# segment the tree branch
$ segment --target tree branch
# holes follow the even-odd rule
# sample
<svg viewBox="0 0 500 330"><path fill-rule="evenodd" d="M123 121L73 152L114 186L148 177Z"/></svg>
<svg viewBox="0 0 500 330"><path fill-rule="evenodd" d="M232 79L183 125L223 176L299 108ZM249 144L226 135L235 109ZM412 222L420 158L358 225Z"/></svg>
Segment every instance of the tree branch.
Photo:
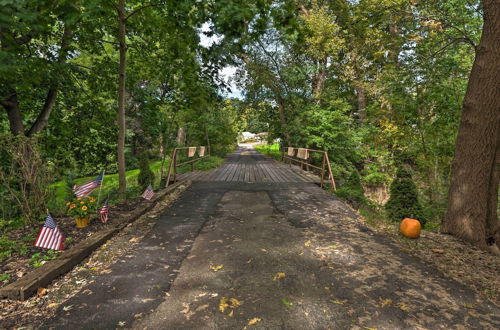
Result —
<svg viewBox="0 0 500 330"><path fill-rule="evenodd" d="M47 95L43 106L36 120L31 127L27 133L26 136L30 137L38 133L42 130L47 126L50 115L55 104L59 88L58 84L57 82L53 82L47 93ZM57 61L58 65L66 62L69 49L72 40L73 32L71 29L65 26L61 42L61 46L59 51L59 55Z"/></svg>

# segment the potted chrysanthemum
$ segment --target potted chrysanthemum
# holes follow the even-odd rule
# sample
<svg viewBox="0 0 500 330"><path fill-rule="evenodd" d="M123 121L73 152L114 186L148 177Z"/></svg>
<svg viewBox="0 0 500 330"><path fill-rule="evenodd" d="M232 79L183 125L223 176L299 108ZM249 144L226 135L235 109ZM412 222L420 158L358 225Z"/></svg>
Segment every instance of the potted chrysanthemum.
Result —
<svg viewBox="0 0 500 330"><path fill-rule="evenodd" d="M86 196L84 197L79 197L65 204L68 207L67 214L75 218L77 228L82 228L87 227L90 221L91 215L95 212L96 199L90 196Z"/></svg>

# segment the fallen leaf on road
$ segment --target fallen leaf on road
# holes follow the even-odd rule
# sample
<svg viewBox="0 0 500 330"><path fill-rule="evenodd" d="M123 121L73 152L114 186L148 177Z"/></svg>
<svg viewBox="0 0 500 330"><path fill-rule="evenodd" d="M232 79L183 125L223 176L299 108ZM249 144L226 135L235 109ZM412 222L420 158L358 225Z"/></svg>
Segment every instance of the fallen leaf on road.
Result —
<svg viewBox="0 0 500 330"><path fill-rule="evenodd" d="M263 248L259 249L263 252L267 252L267 250Z"/></svg>
<svg viewBox="0 0 500 330"><path fill-rule="evenodd" d="M108 269L100 271L100 274L108 274L112 272L111 270Z"/></svg>
<svg viewBox="0 0 500 330"><path fill-rule="evenodd" d="M344 302L337 300L331 300L329 301L335 304L342 305L344 304Z"/></svg>
<svg viewBox="0 0 500 330"><path fill-rule="evenodd" d="M256 317L257 318L254 318L250 320L249 319L248 325L253 325L261 321L261 319Z"/></svg>
<svg viewBox="0 0 500 330"><path fill-rule="evenodd" d="M273 281L274 281L281 278L283 278L287 275L283 272L279 272L274 276Z"/></svg>
<svg viewBox="0 0 500 330"><path fill-rule="evenodd" d="M227 308L235 308L240 306L241 304L242 303L235 298L228 298L224 297L220 299L219 308L220 311L224 313Z"/></svg>
<svg viewBox="0 0 500 330"><path fill-rule="evenodd" d="M139 241L141 239L138 237L134 237L130 239L129 242L134 243Z"/></svg>
<svg viewBox="0 0 500 330"><path fill-rule="evenodd" d="M380 297L379 299L379 303L381 307L389 306L392 305L392 300L390 299L384 299Z"/></svg>
<svg viewBox="0 0 500 330"><path fill-rule="evenodd" d="M234 312L232 309L231 311L228 315L229 317L233 317L234 313Z"/></svg>
<svg viewBox="0 0 500 330"><path fill-rule="evenodd" d="M437 253L444 253L445 251L441 249L432 249L432 252Z"/></svg>
<svg viewBox="0 0 500 330"><path fill-rule="evenodd" d="M220 270L224 267L223 265L215 266L210 265L210 269L214 271L215 272L219 271Z"/></svg>
<svg viewBox="0 0 500 330"><path fill-rule="evenodd" d="M123 327L127 324L126 323L125 321L119 321L118 324L118 326Z"/></svg>
<svg viewBox="0 0 500 330"><path fill-rule="evenodd" d="M209 305L207 304L203 305L202 305L196 308L197 313L198 311L202 311L209 307Z"/></svg>
<svg viewBox="0 0 500 330"><path fill-rule="evenodd" d="M182 306L185 308L180 312L185 314L188 313L190 308L188 303L182 303Z"/></svg>
<svg viewBox="0 0 500 330"><path fill-rule="evenodd" d="M330 245L329 248L335 249L338 247L335 245Z"/></svg>
<svg viewBox="0 0 500 330"><path fill-rule="evenodd" d="M309 240L305 242L304 245L304 246L309 247L311 245L311 241Z"/></svg>
<svg viewBox="0 0 500 330"><path fill-rule="evenodd" d="M49 308L54 308L60 305L57 303L52 303L47 306Z"/></svg>
<svg viewBox="0 0 500 330"><path fill-rule="evenodd" d="M283 298L282 297L281 302L282 302L284 306L289 307L293 305L294 304L290 302Z"/></svg>
<svg viewBox="0 0 500 330"><path fill-rule="evenodd" d="M37 292L37 296L40 297L41 297L47 294L47 289L45 288L38 288Z"/></svg>
<svg viewBox="0 0 500 330"><path fill-rule="evenodd" d="M20 278L24 276L24 272L22 271L18 271L17 273L16 271L16 275L19 279Z"/></svg>
<svg viewBox="0 0 500 330"><path fill-rule="evenodd" d="M253 259L254 258L250 258L247 262L247 264L251 263Z"/></svg>
<svg viewBox="0 0 500 330"><path fill-rule="evenodd" d="M68 311L72 310L73 306L74 305L67 305L69 306L64 306L63 309L63 311Z"/></svg>
<svg viewBox="0 0 500 330"><path fill-rule="evenodd" d="M406 304L402 303L398 303L397 305L401 310L405 311L409 311L410 309Z"/></svg>

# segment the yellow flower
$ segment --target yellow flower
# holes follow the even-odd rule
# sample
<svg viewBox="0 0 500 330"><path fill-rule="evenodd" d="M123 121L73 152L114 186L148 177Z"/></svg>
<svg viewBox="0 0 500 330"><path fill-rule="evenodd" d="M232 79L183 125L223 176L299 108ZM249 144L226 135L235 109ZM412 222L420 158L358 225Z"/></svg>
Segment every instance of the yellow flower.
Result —
<svg viewBox="0 0 500 330"><path fill-rule="evenodd" d="M72 203L68 202L67 201L66 206L68 206Z"/></svg>
<svg viewBox="0 0 500 330"><path fill-rule="evenodd" d="M87 209L87 206L83 206L82 209L84 211L88 210Z"/></svg>
<svg viewBox="0 0 500 330"><path fill-rule="evenodd" d="M84 204L84 201L81 201L80 204Z"/></svg>
<svg viewBox="0 0 500 330"><path fill-rule="evenodd" d="M78 197L77 200L81 200L81 197Z"/></svg>
<svg viewBox="0 0 500 330"><path fill-rule="evenodd" d="M71 210L73 208L76 207L76 204L71 204L70 207Z"/></svg>

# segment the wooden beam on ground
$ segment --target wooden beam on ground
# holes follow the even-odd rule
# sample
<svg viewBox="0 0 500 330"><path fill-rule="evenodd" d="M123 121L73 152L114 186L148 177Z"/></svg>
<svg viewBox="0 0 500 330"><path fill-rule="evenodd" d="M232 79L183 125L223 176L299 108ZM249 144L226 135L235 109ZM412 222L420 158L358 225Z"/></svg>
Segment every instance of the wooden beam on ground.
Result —
<svg viewBox="0 0 500 330"><path fill-rule="evenodd" d="M124 214L125 219L117 225L93 235L70 249L65 251L56 259L48 262L14 282L0 289L0 298L7 298L15 300L25 300L37 292L38 288L45 287L58 277L66 273L83 260L104 243L112 237L127 225L140 217L145 213L149 211L155 206L157 201L183 184L189 184L189 182L179 182L164 189L158 192L154 201L145 201L144 204L132 211Z"/></svg>

